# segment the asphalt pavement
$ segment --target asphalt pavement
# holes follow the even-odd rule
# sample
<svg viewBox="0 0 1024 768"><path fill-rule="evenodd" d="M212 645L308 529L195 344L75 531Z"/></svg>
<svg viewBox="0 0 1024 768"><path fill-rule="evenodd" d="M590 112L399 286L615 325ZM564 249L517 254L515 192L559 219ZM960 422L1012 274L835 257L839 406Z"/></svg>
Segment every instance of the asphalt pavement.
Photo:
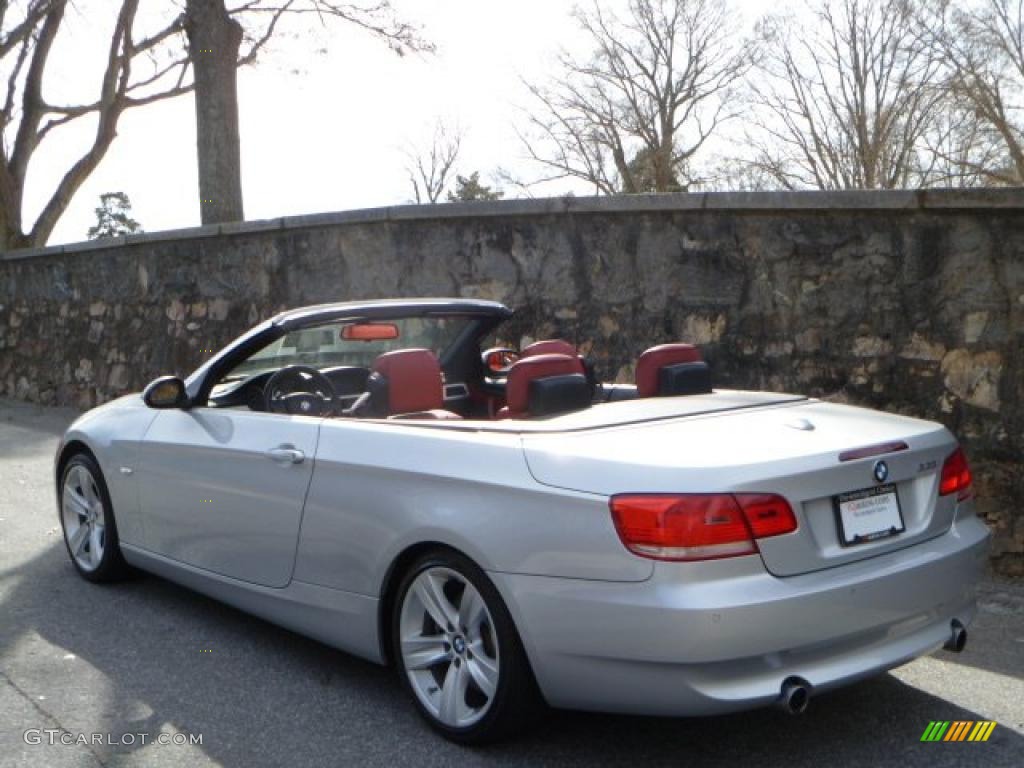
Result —
<svg viewBox="0 0 1024 768"><path fill-rule="evenodd" d="M964 654L938 653L857 685L814 698L806 715L794 717L773 709L715 718L659 719L547 711L536 729L517 741L483 749L462 748L441 740L420 721L392 673L148 575L118 585L96 586L77 578L62 545L51 476L57 436L75 414L0 400L0 766L361 766L365 765L654 766L902 766L1024 766L1024 586L990 579L981 586L979 614ZM987 743L921 743L921 734L931 721L997 721Z"/></svg>

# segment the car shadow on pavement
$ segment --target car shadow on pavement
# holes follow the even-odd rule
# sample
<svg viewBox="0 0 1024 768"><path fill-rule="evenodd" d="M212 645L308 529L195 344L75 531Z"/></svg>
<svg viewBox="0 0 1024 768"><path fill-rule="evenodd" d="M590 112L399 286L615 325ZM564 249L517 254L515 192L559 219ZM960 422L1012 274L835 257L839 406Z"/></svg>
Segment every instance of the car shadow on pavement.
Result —
<svg viewBox="0 0 1024 768"><path fill-rule="evenodd" d="M1018 679L1024 677L1024 636L1022 632L1022 618L1024 614L1024 584L994 579L987 579L979 585L978 592L979 611L969 631L967 651L959 654L943 651L936 654L936 659ZM973 639L983 635L987 639L984 649L978 648Z"/></svg>
<svg viewBox="0 0 1024 768"><path fill-rule="evenodd" d="M921 735L930 720L982 720L986 718L885 675L814 699L807 714L795 718L773 709L720 717L693 719L646 718L544 711L535 730L512 742L485 749L467 749L442 741L421 722L392 673L148 575L117 585L96 586L78 579L59 541L3 579L16 581L0 606L0 672L24 695L31 693L40 722L25 722L23 728L48 727L48 717L70 732L153 733L165 727L203 736L202 748L180 764L201 764L204 759L231 766L296 765L636 765L734 765L756 760L758 766L878 765L897 762L905 766L1020 765L1024 737L1007 728L996 728L987 744L920 743ZM123 764L163 763L170 757L119 745L94 748L95 757ZM41 756L36 764L54 764Z"/></svg>

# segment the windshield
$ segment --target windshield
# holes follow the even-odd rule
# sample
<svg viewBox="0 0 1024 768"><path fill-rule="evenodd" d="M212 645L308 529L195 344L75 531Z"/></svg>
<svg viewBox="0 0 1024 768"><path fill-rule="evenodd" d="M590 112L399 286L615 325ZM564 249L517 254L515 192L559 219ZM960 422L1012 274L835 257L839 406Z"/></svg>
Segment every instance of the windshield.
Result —
<svg viewBox="0 0 1024 768"><path fill-rule="evenodd" d="M397 327L397 338L370 341L343 338L343 329L354 324L351 320L334 322L293 331L263 348L235 367L220 381L229 381L295 364L322 368L340 365L371 367L380 354L397 349L426 348L441 357L473 319L465 316L431 317L394 318L388 322Z"/></svg>

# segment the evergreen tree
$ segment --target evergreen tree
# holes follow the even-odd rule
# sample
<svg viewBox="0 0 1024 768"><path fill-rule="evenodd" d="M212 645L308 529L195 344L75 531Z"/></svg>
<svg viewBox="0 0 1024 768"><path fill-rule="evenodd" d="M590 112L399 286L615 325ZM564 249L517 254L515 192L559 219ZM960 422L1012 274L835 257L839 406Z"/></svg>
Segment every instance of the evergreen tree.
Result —
<svg viewBox="0 0 1024 768"><path fill-rule="evenodd" d="M132 206L128 195L123 192L108 192L100 195L100 205L95 209L97 224L88 230L88 236L90 240L115 237L123 235L143 232L141 225L131 216Z"/></svg>
<svg viewBox="0 0 1024 768"><path fill-rule="evenodd" d="M502 190L480 183L479 172L475 171L467 177L456 175L455 192L448 192L448 202L477 201L492 201L501 199L504 194Z"/></svg>

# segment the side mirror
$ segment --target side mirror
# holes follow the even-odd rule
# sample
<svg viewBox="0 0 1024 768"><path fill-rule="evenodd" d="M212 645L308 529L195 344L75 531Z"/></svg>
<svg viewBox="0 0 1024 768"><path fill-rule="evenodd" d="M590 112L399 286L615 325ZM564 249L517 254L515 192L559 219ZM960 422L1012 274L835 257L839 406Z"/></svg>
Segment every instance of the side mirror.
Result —
<svg viewBox="0 0 1024 768"><path fill-rule="evenodd" d="M493 375L506 375L509 369L519 358L519 354L514 350L507 348L492 348L485 351L482 355L483 364L487 372Z"/></svg>
<svg viewBox="0 0 1024 768"><path fill-rule="evenodd" d="M188 397L186 393L184 381L176 376L162 376L151 382L143 392L143 400L147 406L157 409L163 409L184 408L188 403Z"/></svg>

